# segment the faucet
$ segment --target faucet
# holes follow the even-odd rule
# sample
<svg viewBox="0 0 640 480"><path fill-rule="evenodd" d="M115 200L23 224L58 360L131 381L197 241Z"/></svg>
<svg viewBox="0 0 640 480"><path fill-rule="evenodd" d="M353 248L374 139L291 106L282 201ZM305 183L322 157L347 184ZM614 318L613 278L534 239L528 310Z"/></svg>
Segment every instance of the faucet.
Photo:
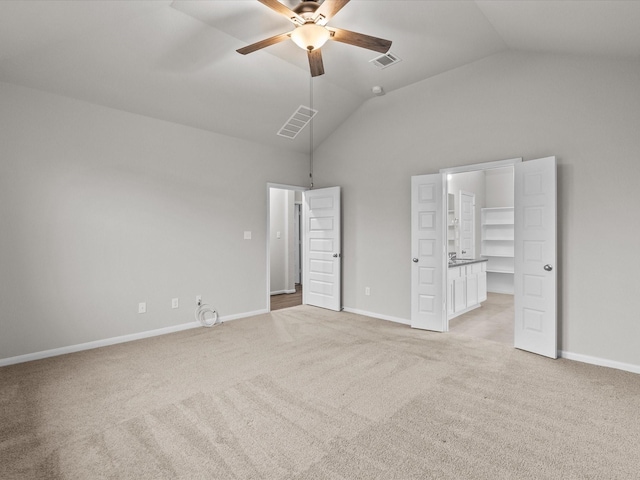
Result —
<svg viewBox="0 0 640 480"><path fill-rule="evenodd" d="M456 256L457 256L456 252L450 252L448 253L449 261L453 261L456 260Z"/></svg>

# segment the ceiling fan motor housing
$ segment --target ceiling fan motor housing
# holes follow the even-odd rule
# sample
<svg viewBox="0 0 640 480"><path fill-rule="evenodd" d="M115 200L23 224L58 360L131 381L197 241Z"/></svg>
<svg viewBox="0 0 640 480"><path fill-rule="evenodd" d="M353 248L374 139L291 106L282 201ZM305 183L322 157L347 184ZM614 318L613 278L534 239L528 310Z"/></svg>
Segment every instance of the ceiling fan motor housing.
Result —
<svg viewBox="0 0 640 480"><path fill-rule="evenodd" d="M303 0L300 4L296 6L293 10L296 14L303 18L307 21L312 21L312 18L317 10L320 6L320 3L314 0Z"/></svg>

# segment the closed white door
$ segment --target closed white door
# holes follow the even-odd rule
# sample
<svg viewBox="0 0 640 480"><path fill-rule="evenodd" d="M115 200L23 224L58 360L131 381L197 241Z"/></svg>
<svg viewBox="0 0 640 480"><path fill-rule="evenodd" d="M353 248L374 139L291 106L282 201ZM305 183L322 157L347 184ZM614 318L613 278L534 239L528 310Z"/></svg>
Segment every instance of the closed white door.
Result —
<svg viewBox="0 0 640 480"><path fill-rule="evenodd" d="M411 223L412 227L411 290L411 327L442 332L446 330L446 318L444 293L446 282L446 268L445 235L444 231L446 227L443 196L444 188L444 176L440 174L412 176L412 219Z"/></svg>
<svg viewBox="0 0 640 480"><path fill-rule="evenodd" d="M515 296L515 347L552 358L557 358L557 286L556 233L556 161L555 156L536 160L523 162L515 165L515 270L514 278Z"/></svg>
<svg viewBox="0 0 640 480"><path fill-rule="evenodd" d="M304 191L304 233L304 257L305 267L303 271L303 303L337 311L341 311L341 219L340 186Z"/></svg>
<svg viewBox="0 0 640 480"><path fill-rule="evenodd" d="M460 250L458 253L458 258L475 258L475 193L460 191Z"/></svg>

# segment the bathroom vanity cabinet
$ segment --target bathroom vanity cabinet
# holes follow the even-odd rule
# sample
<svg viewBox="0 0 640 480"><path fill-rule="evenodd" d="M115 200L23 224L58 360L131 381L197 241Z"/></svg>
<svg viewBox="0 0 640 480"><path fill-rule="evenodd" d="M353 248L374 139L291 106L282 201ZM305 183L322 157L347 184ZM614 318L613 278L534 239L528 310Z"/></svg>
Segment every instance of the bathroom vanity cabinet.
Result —
<svg viewBox="0 0 640 480"><path fill-rule="evenodd" d="M459 260L454 263L449 265L448 272L448 285L447 292L448 318L450 319L479 307L481 303L487 299L487 259L479 259L477 260Z"/></svg>

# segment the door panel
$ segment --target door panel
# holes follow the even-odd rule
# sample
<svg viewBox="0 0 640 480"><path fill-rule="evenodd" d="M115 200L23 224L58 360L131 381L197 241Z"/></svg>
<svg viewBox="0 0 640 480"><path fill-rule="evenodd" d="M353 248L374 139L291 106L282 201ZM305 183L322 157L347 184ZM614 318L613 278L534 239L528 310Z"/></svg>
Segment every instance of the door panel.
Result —
<svg viewBox="0 0 640 480"><path fill-rule="evenodd" d="M412 283L411 296L412 300L411 315L411 327L437 331L445 331L444 290L446 283L445 272L444 227L445 223L443 195L444 178L442 174L412 176Z"/></svg>
<svg viewBox="0 0 640 480"><path fill-rule="evenodd" d="M303 303L337 311L341 311L341 222L340 187L328 188L304 191L304 258Z"/></svg>
<svg viewBox="0 0 640 480"><path fill-rule="evenodd" d="M475 258L475 194L466 192L460 191L460 250L458 253L458 258Z"/></svg>
<svg viewBox="0 0 640 480"><path fill-rule="evenodd" d="M556 206L557 201L556 174L556 157L549 157L515 164L515 273L514 277L515 295L515 347L552 358L557 358L557 309Z"/></svg>

